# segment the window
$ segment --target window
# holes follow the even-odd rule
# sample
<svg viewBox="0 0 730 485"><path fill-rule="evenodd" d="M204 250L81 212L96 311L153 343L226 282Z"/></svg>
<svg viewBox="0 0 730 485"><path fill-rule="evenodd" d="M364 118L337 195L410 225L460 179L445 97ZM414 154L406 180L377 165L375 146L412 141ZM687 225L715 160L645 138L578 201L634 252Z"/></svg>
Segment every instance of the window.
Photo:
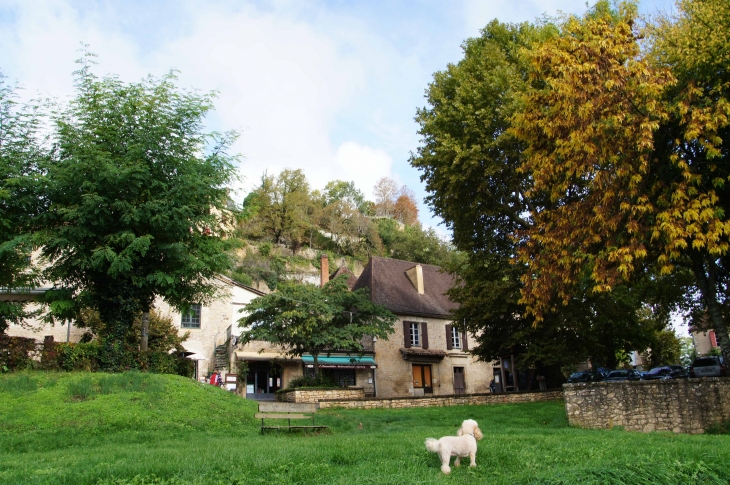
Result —
<svg viewBox="0 0 730 485"><path fill-rule="evenodd" d="M410 325L410 340L411 346L417 347L421 345L419 327L419 323L411 322Z"/></svg>
<svg viewBox="0 0 730 485"><path fill-rule="evenodd" d="M201 304L192 304L187 314L182 314L181 324L181 328L201 328Z"/></svg>
<svg viewBox="0 0 730 485"><path fill-rule="evenodd" d="M353 386L356 384L355 369L324 369L320 367L320 371L323 376L332 380L337 386L344 387ZM313 368L307 367L305 369L305 374L307 377L314 378L315 376Z"/></svg>
<svg viewBox="0 0 730 485"><path fill-rule="evenodd" d="M457 349L461 348L461 334L458 328L453 326L451 326L451 336L450 336L452 344L452 348Z"/></svg>
<svg viewBox="0 0 730 485"><path fill-rule="evenodd" d="M416 347L420 347L424 349L428 349L428 330L426 322L403 321L404 348Z"/></svg>
<svg viewBox="0 0 730 485"><path fill-rule="evenodd" d="M333 369L331 375L334 382L341 387L354 386L356 381L355 380L355 369Z"/></svg>

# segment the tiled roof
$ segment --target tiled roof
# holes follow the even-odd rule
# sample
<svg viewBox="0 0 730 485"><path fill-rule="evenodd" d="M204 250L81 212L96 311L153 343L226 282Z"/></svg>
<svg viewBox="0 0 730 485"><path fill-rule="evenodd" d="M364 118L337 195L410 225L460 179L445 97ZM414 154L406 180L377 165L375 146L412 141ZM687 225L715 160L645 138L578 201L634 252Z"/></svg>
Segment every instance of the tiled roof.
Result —
<svg viewBox="0 0 730 485"><path fill-rule="evenodd" d="M357 278L349 269L344 266L340 266L329 278L329 282L339 276L344 274L348 276L347 283L348 289L352 290L357 280Z"/></svg>
<svg viewBox="0 0 730 485"><path fill-rule="evenodd" d="M422 264L424 287L424 294L420 295L407 276L405 272L418 263L380 257L372 257L352 289L370 288L371 300L375 303L384 305L395 314L442 318L448 318L452 310L457 309L458 305L450 300L445 294L454 284L454 278L438 266Z"/></svg>

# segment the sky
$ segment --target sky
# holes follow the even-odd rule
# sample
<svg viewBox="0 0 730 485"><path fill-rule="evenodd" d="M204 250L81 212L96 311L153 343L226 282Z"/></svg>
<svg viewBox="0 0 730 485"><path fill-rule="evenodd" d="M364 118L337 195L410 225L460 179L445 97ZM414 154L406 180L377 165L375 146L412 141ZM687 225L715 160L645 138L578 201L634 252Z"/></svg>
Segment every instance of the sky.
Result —
<svg viewBox="0 0 730 485"><path fill-rule="evenodd" d="M505 22L531 21L545 14L582 13L587 9L585 0L415 0L407 1L353 0L191 1L153 0L0 0L0 71L12 82L20 82L25 97L52 95L63 102L73 96L73 76L82 43L98 56L97 75L113 74L130 83L149 75L161 76L173 69L179 71L179 86L218 92L215 112L207 120L209 130L235 130L242 134L231 151L242 155L237 197L239 201L257 185L264 170L273 175L285 168L303 168L312 187L320 189L330 180L352 181L372 200L372 187L385 175L414 190L420 202L421 221L447 237L447 232L423 202L426 193L418 171L408 164L409 155L420 145L415 120L416 108L425 106L424 93L434 73L462 59L461 44L466 38L478 36L482 27L495 18ZM671 10L673 0L641 0L640 9L644 14Z"/></svg>

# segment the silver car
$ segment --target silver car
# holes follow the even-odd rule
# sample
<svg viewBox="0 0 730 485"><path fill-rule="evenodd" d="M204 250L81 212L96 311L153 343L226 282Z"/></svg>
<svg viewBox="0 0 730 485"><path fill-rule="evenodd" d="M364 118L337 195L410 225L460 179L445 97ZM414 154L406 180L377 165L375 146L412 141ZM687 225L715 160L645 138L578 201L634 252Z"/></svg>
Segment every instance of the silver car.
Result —
<svg viewBox="0 0 730 485"><path fill-rule="evenodd" d="M720 377L728 375L722 356L707 356L705 357L699 357L695 359L690 369L690 377Z"/></svg>

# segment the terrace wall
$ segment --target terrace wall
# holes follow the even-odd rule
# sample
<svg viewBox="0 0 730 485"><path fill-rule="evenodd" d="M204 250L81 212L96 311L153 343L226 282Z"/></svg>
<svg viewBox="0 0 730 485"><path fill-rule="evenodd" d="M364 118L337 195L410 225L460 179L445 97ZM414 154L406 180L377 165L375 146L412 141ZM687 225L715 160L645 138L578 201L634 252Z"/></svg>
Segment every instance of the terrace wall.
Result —
<svg viewBox="0 0 730 485"><path fill-rule="evenodd" d="M281 402L304 403L316 403L324 399L335 400L364 399L365 393L363 388L323 388L321 389L296 389L285 391L280 391L276 393L276 400Z"/></svg>
<svg viewBox="0 0 730 485"><path fill-rule="evenodd" d="M570 425L585 428L608 428L619 426L627 430L647 432L656 431L667 431L696 434L703 433L712 425L730 419L730 378L677 379L661 381L607 382L570 384L564 384L566 412Z"/></svg>
<svg viewBox="0 0 730 485"><path fill-rule="evenodd" d="M563 396L563 390L553 390L549 391L540 391L509 393L500 393L466 394L439 396L382 398L352 399L348 400L334 399L324 399L319 401L319 409L338 407L352 409L390 409L424 407L440 407L464 405L500 404L513 403L562 400Z"/></svg>

